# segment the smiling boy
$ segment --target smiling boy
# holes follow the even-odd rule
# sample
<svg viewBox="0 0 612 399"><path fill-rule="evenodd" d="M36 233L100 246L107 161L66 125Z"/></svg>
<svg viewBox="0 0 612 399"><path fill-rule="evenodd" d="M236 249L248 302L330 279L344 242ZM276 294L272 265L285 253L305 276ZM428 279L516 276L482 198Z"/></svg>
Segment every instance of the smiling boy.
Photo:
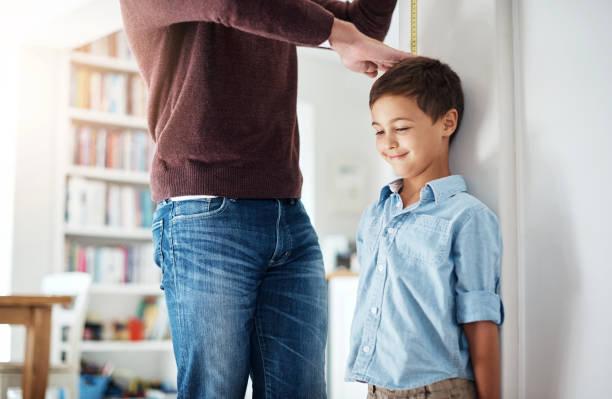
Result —
<svg viewBox="0 0 612 399"><path fill-rule="evenodd" d="M500 363L498 329L504 318L503 303L498 294L502 243L497 217L483 203L468 193L464 178L450 173L448 157L450 143L459 128L463 112L463 96L460 79L448 66L435 59L416 57L402 62L389 70L374 83L370 93L370 106L376 138L376 149L384 160L390 164L400 178L382 188L379 200L364 212L357 233L357 250L361 267L357 304L353 318L346 380L369 383L369 398L500 398Z"/></svg>

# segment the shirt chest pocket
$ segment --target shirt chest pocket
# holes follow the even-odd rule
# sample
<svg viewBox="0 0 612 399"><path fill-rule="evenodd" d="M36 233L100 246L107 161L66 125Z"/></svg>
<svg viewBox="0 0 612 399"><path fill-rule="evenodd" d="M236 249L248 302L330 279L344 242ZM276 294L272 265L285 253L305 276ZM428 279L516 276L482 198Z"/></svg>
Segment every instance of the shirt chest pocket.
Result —
<svg viewBox="0 0 612 399"><path fill-rule="evenodd" d="M395 237L395 248L398 254L402 257L402 261L409 266L432 266L441 265L448 258L450 250L450 224L447 220L427 215L410 215L408 220L399 228Z"/></svg>

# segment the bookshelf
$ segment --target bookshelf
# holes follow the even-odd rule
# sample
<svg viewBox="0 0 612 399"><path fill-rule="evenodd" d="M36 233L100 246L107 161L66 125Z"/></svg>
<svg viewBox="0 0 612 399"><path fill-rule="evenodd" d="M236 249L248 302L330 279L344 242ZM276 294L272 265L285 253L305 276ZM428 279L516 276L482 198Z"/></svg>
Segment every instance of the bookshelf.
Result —
<svg viewBox="0 0 612 399"><path fill-rule="evenodd" d="M82 360L99 364L110 363L116 368L129 371L139 378L160 380L175 384L176 372L165 307L160 305L164 299L160 288L161 272L153 262L151 225L154 208L149 187L149 172L154 146L148 132L146 116L146 95L144 83L129 49L125 36L121 30L78 48L64 51L59 83L61 94L58 99L61 111L59 131L63 144L57 154L57 180L56 253L54 262L56 271L84 271L90 273L93 278L88 310L88 322L99 334L88 333L97 340L84 339L81 344ZM131 340L127 326L136 316L141 316L146 324L143 340Z"/></svg>

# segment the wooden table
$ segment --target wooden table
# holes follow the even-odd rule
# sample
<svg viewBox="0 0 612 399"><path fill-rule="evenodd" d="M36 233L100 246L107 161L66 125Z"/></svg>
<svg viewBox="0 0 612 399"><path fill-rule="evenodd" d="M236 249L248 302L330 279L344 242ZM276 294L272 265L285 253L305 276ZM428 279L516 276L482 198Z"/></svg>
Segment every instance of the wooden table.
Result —
<svg viewBox="0 0 612 399"><path fill-rule="evenodd" d="M22 399L44 399L46 389L49 366L51 320L51 313L52 305L57 304L69 305L74 298L67 296L31 296L17 295L15 296L0 296L0 324L17 324L26 326L26 346L22 380Z"/></svg>
<svg viewBox="0 0 612 399"><path fill-rule="evenodd" d="M338 269L326 274L326 280L329 280L328 281L333 278L340 277L358 277L360 273L346 269Z"/></svg>

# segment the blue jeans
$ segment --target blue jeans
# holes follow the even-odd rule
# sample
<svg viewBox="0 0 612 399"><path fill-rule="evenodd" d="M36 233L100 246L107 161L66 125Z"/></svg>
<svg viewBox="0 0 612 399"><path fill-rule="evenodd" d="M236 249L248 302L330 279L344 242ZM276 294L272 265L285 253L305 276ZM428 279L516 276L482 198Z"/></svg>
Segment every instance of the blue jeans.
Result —
<svg viewBox="0 0 612 399"><path fill-rule="evenodd" d="M249 373L253 384L253 398L326 398L325 377L325 352L327 328L327 298L323 262L316 234L299 199L261 200L220 198L175 201L165 200L157 204L153 222L153 238L156 264L162 268L162 282L169 314L174 352L178 368L178 398L203 398L244 399Z"/></svg>

